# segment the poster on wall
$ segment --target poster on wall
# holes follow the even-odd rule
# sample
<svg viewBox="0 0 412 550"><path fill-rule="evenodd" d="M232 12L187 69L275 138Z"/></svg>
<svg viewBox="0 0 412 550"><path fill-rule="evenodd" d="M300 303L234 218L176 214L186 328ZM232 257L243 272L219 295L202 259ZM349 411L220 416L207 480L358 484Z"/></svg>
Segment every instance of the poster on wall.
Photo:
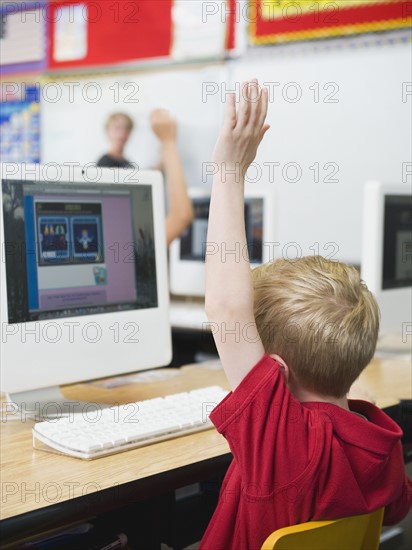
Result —
<svg viewBox="0 0 412 550"><path fill-rule="evenodd" d="M59 19L54 24L55 31L54 50L54 59L59 62L70 61L86 58L87 52L87 19L84 15L84 6L81 4L73 6L62 6Z"/></svg>
<svg viewBox="0 0 412 550"><path fill-rule="evenodd" d="M227 51L234 51L236 41L236 20L237 0L223 0L208 2L181 0L120 0L116 2L98 2L87 0L56 0L48 5L48 29L50 40L48 55L48 71L63 70L72 70L78 68L95 68L152 59L163 59L177 61L224 58ZM240 0L244 3L248 0Z"/></svg>
<svg viewBox="0 0 412 550"><path fill-rule="evenodd" d="M48 70L56 70L105 66L152 58L167 57L170 52L172 29L171 16L172 0L157 0L153 2L145 0L127 0L97 2L88 0L78 1L58 0L49 4L49 28L50 44L48 56Z"/></svg>
<svg viewBox="0 0 412 550"><path fill-rule="evenodd" d="M174 0L172 11L173 37L171 52L172 58L176 60L222 58L224 57L226 48L226 23L223 17L219 17L217 12L214 17L206 12L202 2L187 2L187 0Z"/></svg>
<svg viewBox="0 0 412 550"><path fill-rule="evenodd" d="M1 2L0 7L0 48L1 54L0 59L2 76L17 73L40 72L45 68L46 60L46 4L43 0L35 2Z"/></svg>
<svg viewBox="0 0 412 550"><path fill-rule="evenodd" d="M172 19L173 31L171 51L171 57L175 60L181 61L188 60L215 59L223 59L228 51L234 50L236 46L236 12L238 8L236 0L229 0L217 2L189 2L185 0L173 0Z"/></svg>
<svg viewBox="0 0 412 550"><path fill-rule="evenodd" d="M412 25L412 2L408 0L293 0L249 0L247 15L249 26L249 41L255 45L271 44L292 41L317 39L404 28Z"/></svg>
<svg viewBox="0 0 412 550"><path fill-rule="evenodd" d="M9 100L0 102L0 162L36 163L40 163L40 117L39 88L36 86L27 86L24 90L24 97Z"/></svg>

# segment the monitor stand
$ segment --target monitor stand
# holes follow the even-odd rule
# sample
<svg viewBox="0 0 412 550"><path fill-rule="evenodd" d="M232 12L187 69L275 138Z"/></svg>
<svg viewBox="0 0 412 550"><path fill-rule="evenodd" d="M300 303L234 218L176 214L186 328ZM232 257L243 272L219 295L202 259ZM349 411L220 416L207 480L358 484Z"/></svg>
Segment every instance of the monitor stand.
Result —
<svg viewBox="0 0 412 550"><path fill-rule="evenodd" d="M22 418L33 418L37 420L46 419L55 419L63 417L69 417L75 414L83 414L92 421L96 421L97 416L102 409L109 408L111 404L104 404L93 402L84 402L72 400L66 397L62 394L59 386L56 386L21 392L8 393L5 411L7 413L15 413L20 414Z"/></svg>

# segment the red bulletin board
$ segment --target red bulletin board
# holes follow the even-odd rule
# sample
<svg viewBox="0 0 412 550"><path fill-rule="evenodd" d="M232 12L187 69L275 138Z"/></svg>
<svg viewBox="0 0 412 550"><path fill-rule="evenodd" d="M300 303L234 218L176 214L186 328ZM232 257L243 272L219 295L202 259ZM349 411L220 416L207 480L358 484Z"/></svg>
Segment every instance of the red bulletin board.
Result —
<svg viewBox="0 0 412 550"><path fill-rule="evenodd" d="M169 55L172 36L171 12L172 0L105 0L101 1L81 0L52 1L48 7L48 15L50 44L48 58L48 66L50 70L109 65L134 60L161 57ZM81 23L86 42L84 57L76 59L63 61L56 59L55 54L56 33L62 20L62 14L65 8L66 19L70 19L70 6L77 7L77 15L80 9L83 15Z"/></svg>
<svg viewBox="0 0 412 550"><path fill-rule="evenodd" d="M249 0L247 17L249 22L249 38L251 43L256 45L339 36L368 32L379 31L408 27L412 24L412 1L398 0Z"/></svg>
<svg viewBox="0 0 412 550"><path fill-rule="evenodd" d="M236 47L235 41L235 37L236 29L235 31L236 23L236 10L239 9L238 0L227 0L227 7L229 16L228 18L227 29L226 50L232 50Z"/></svg>

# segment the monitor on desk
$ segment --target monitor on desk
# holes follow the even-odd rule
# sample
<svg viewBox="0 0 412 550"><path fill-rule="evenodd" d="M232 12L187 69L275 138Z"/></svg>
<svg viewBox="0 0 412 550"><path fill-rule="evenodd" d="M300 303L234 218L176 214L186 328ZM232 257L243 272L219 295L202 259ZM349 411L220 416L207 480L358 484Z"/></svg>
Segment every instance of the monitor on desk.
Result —
<svg viewBox="0 0 412 550"><path fill-rule="evenodd" d="M210 190L201 188L191 188L189 192L194 206L194 221L181 237L173 242L170 248L170 287L171 293L178 296L205 297L205 253L207 238L207 228L209 212ZM273 260L274 241L275 229L275 201L273 188L254 186L245 190L245 221L247 244L247 251L238 250L238 254L248 255L252 267Z"/></svg>
<svg viewBox="0 0 412 550"><path fill-rule="evenodd" d="M380 182L369 182L365 185L364 194L363 219L363 236L361 270L362 277L377 299L381 312L381 338L390 338L392 343L389 347L412 347L412 197L410 184L384 184Z"/></svg>
<svg viewBox="0 0 412 550"><path fill-rule="evenodd" d="M0 230L3 253L1 268L1 390L8 393L11 401L36 411L42 404L62 401L57 388L61 385L161 366L171 361L171 340L168 314L169 300L168 293L163 186L160 172L90 168L85 172L71 168L4 164L1 168L1 191Z"/></svg>

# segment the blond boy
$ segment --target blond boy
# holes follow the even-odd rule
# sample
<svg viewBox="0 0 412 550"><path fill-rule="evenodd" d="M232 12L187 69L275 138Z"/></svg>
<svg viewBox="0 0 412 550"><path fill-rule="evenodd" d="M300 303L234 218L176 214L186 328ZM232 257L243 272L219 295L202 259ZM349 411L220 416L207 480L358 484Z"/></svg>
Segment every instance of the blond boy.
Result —
<svg viewBox="0 0 412 550"><path fill-rule="evenodd" d="M217 429L227 439L234 457L223 484L217 508L202 541L202 550L258 550L269 534L280 527L313 520L328 519L366 513L385 506L385 523L396 523L405 516L412 504L412 483L405 475L401 443L402 432L396 423L370 402L347 399L348 390L373 356L379 328L379 314L377 304L354 268L318 257L308 257L295 261L279 260L251 271L249 262L211 246L206 258L206 310L210 321L223 330L215 331L215 342L232 391L212 412L211 418ZM244 176L269 125L265 124L268 102L267 90L259 91L257 80L242 84L240 104L237 113L234 95L229 97L225 122L216 145L213 158L217 171L214 177L209 218L208 243L225 244L224 250L244 249L246 242L244 219ZM246 337L231 337L226 330L240 327L237 333Z"/></svg>

